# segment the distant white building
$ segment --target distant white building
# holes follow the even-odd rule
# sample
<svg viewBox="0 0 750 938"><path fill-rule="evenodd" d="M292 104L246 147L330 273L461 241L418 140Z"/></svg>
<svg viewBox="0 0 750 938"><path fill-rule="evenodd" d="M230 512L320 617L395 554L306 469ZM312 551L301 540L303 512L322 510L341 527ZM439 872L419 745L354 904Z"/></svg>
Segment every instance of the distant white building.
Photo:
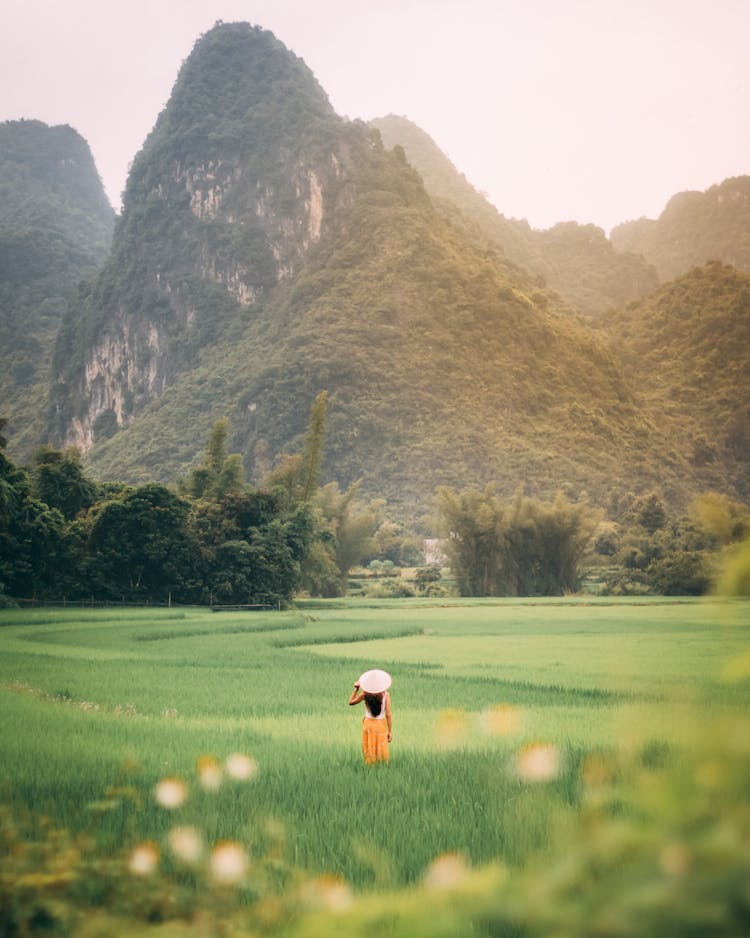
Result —
<svg viewBox="0 0 750 938"><path fill-rule="evenodd" d="M425 564L437 564L444 566L448 564L448 559L442 548L442 540L435 538L423 540L423 546L424 560Z"/></svg>

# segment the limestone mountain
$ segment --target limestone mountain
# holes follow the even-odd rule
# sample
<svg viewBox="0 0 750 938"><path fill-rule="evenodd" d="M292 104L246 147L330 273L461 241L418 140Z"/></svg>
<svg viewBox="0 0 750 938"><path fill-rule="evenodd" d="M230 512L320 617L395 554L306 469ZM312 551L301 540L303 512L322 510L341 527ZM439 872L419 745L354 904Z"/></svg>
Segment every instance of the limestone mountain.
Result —
<svg viewBox="0 0 750 938"><path fill-rule="evenodd" d="M12 453L25 458L44 437L44 417L53 342L65 311L77 293L79 280L93 276L109 251L115 214L108 202L87 143L71 126L50 126L35 120L0 122L0 398L3 416L9 419L8 432Z"/></svg>
<svg viewBox="0 0 750 938"><path fill-rule="evenodd" d="M654 269L637 252L615 251L603 230L594 225L583 225L573 222L562 222L547 230L532 229L526 221L506 218L479 192L458 171L428 134L404 117L389 115L371 122L378 129L387 147L401 146L409 161L420 173L432 198L451 212L458 210L480 230L486 238L501 246L508 259L536 276L586 316L595 316L643 297L658 286L658 278Z"/></svg>
<svg viewBox="0 0 750 938"><path fill-rule="evenodd" d="M750 499L750 387L750 275L718 262L710 262L667 284L646 299L617 315L611 322L612 338L625 369L632 378L639 401L653 421L671 427L672 446L689 460L703 488L735 493Z"/></svg>
<svg viewBox="0 0 750 938"><path fill-rule="evenodd" d="M727 179L703 192L687 191L673 196L657 220L643 218L617 226L611 233L612 242L617 251L640 253L655 266L663 282L684 275L692 268L713 260L719 260L740 270L750 271L750 176L740 176Z"/></svg>
<svg viewBox="0 0 750 938"><path fill-rule="evenodd" d="M57 384L51 398L58 434L85 450L98 438L123 425L148 402L157 399L179 374L195 365L203 349L216 340L241 311L255 312L271 289L291 278L320 234L323 187L333 190L346 156L346 144L338 151L326 143L340 123L325 95L302 62L287 52L270 33L240 25L225 25L204 35L182 67L169 102L131 167L110 258L97 282L63 324L56 351Z"/></svg>
<svg viewBox="0 0 750 938"><path fill-rule="evenodd" d="M95 282L66 317L57 346L57 379L51 401L58 440L80 445L96 475L108 478L172 480L195 461L216 418L227 415L250 477L259 480L279 454L300 446L311 404L319 390L328 390L329 408L323 476L346 485L359 478L368 497L385 496L403 516L416 517L429 507L436 484L483 485L492 479L509 495L522 483L530 494L552 495L558 488L606 504L614 490L660 488L677 500L690 493L692 466L671 448L662 426L647 417L604 340L461 216L453 218L433 201L401 150L384 147L378 130L337 116L310 70L267 31L246 24L221 24L199 39L177 78L171 98L133 164L110 256Z"/></svg>

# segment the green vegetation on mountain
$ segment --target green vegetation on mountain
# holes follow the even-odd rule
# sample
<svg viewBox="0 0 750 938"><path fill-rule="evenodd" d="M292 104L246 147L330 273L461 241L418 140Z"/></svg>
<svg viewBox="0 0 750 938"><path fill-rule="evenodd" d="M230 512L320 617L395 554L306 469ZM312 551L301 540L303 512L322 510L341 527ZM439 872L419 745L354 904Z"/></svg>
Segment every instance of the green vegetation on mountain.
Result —
<svg viewBox="0 0 750 938"><path fill-rule="evenodd" d="M245 476L258 486L289 452L301 451L309 408L322 391L328 392L327 433L319 484L337 482L342 499L356 484L363 499L386 498L394 520L413 522L431 512L435 487L483 487L491 481L506 499L522 486L528 497L551 498L558 491L612 511L635 496L657 490L671 507L684 508L698 490L712 485L740 495L740 461L717 472L685 442L685 423L665 418L663 405L641 393L602 318L596 330L573 311L559 283L547 291L539 268L518 266L497 231L510 232L553 269L573 273L580 307L600 313L653 286L655 275L634 256L617 256L600 230L566 223L542 233L504 219L479 196L461 201L460 192L473 192L428 139L437 169L412 168L402 146L384 146L383 130L337 117L310 70L269 33L247 24L220 24L199 39L177 78L173 94L133 165L110 256L99 275L69 308L58 337L50 401L53 444L79 446L93 475L135 483L192 481L203 442L221 417L233 427L226 445L242 457ZM740 429L730 435L736 449L743 437ZM705 447L719 445L707 429Z"/></svg>
<svg viewBox="0 0 750 938"><path fill-rule="evenodd" d="M90 460L98 475L158 473L172 476L193 459L196 433L202 433L217 413L229 413L237 432L232 444L244 452L254 479L263 473L263 459L298 445L308 407L321 387L329 391L330 407L324 474L348 484L361 477L367 494L383 495L402 507L429 503L434 484L496 479L507 494L525 479L547 495L566 482L577 496L587 487L606 498L600 465L608 465L611 476L627 473L628 453L639 465L659 458L654 436L633 407L628 390L606 349L570 316L557 314L540 291L528 296L500 275L492 257L482 256L432 209L418 182L386 153L366 147L363 152L378 172L368 188L363 173L354 179L360 194L347 216L346 239L334 235L321 241L312 260L290 286L279 291L258 316L238 322L225 339L204 350L199 363L128 427L94 450ZM610 453L602 453L601 433L613 441Z"/></svg>
<svg viewBox="0 0 750 938"><path fill-rule="evenodd" d="M560 223L547 230L532 229L526 221L506 218L461 175L428 135L406 118L390 115L373 121L387 147L402 147L410 163L419 171L431 197L447 211L455 215L456 209L492 242L499 245L510 261L535 275L586 316L595 316L642 297L658 286L656 272L636 253L617 253L601 229L593 225L582 225L572 222Z"/></svg>
<svg viewBox="0 0 750 938"><path fill-rule="evenodd" d="M701 487L736 493L746 499L750 494L750 361L746 352L750 347L750 275L713 261L660 288L653 295L625 310L611 321L612 339L626 372L630 375L640 404L653 420L671 428L674 445L690 462Z"/></svg>
<svg viewBox="0 0 750 938"><path fill-rule="evenodd" d="M655 266L662 281L670 280L685 274L692 268L716 259L745 271L750 271L750 176L740 176L727 179L703 192L687 191L673 196L657 220L643 218L617 226L610 234L616 251L640 253Z"/></svg>
<svg viewBox="0 0 750 938"><path fill-rule="evenodd" d="M79 281L93 276L109 250L115 215L105 195L88 146L81 136L69 126L51 127L33 119L0 123L0 397L15 452L27 457L35 445L44 440L44 422L52 349L59 324L77 292Z"/></svg>
<svg viewBox="0 0 750 938"><path fill-rule="evenodd" d="M310 72L267 32L238 24L217 27L198 42L154 131L135 161L110 260L82 305L67 318L58 347L58 426L78 446L95 445L86 460L98 477L169 481L188 472L216 419L228 415L234 428L230 446L243 455L248 477L258 483L282 453L299 449L309 407L322 389L328 392L328 432L321 478L348 487L360 479L364 497L383 497L412 519L429 510L434 486L497 483L499 494L511 495L521 483L532 496L550 497L559 489L606 504L613 489L649 489L658 481L678 500L690 492L690 473L659 428L644 418L606 344L461 218L437 209L400 150L386 150L376 130L336 118Z"/></svg>
<svg viewBox="0 0 750 938"><path fill-rule="evenodd" d="M535 246L541 261L540 271L551 287L557 290L587 317L598 317L646 295L659 285L655 270L637 253L618 254L602 229L592 224L582 225L575 222L561 222L549 229L534 233Z"/></svg>

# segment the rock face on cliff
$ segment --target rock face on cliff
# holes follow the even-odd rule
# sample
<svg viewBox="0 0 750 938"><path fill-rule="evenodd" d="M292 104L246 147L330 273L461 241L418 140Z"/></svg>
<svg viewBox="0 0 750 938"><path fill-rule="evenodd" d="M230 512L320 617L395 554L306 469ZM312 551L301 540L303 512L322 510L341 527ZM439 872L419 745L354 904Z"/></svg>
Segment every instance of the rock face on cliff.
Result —
<svg viewBox="0 0 750 938"><path fill-rule="evenodd" d="M0 123L0 404L3 416L9 419L8 432L12 454L25 458L44 437L44 417L53 342L63 316L76 297L79 281L93 276L109 251L115 214L108 203L87 143L71 126L49 126L35 119Z"/></svg>

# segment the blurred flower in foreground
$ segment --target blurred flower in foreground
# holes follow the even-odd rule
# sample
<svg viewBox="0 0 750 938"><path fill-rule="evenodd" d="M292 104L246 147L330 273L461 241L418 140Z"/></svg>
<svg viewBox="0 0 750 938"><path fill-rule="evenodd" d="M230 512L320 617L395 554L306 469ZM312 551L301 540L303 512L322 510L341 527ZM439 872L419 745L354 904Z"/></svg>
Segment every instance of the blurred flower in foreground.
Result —
<svg viewBox="0 0 750 938"><path fill-rule="evenodd" d="M480 715L480 725L485 732L497 735L509 735L515 733L519 730L521 721L521 713L519 707L509 704L501 704L484 710Z"/></svg>
<svg viewBox="0 0 750 938"><path fill-rule="evenodd" d="M541 743L532 743L523 747L516 756L515 763L516 773L521 780L530 782L545 781L556 777L560 770L560 757L558 749L553 744Z"/></svg>
<svg viewBox="0 0 750 938"><path fill-rule="evenodd" d="M247 854L243 847L235 842L225 841L218 844L211 853L210 864L211 874L216 881L223 884L236 884L245 876L248 866L248 859Z"/></svg>
<svg viewBox="0 0 750 938"><path fill-rule="evenodd" d="M738 683L750 678L750 650L730 660L725 666L722 673L722 679L727 682L732 683Z"/></svg>
<svg viewBox="0 0 750 938"><path fill-rule="evenodd" d="M225 769L228 776L233 779L238 780L250 780L258 773L258 765L256 761L247 755L239 753L229 755L225 761Z"/></svg>
<svg viewBox="0 0 750 938"><path fill-rule="evenodd" d="M725 780L725 774L722 766L718 761L709 760L700 763L696 766L695 773L695 777L698 784L704 788L717 790L721 788Z"/></svg>
<svg viewBox="0 0 750 938"><path fill-rule="evenodd" d="M459 854L452 853L439 856L430 864L424 875L424 885L431 890L444 890L453 888L461 882L467 873L467 867L464 858Z"/></svg>
<svg viewBox="0 0 750 938"><path fill-rule="evenodd" d="M581 777L583 782L587 789L591 789L600 788L607 785L613 780L614 768L608 759L601 755L597 754L592 754L585 759L581 771Z"/></svg>
<svg viewBox="0 0 750 938"><path fill-rule="evenodd" d="M204 789L214 791L218 789L221 785L223 776L221 765L214 756L204 755L199 758L197 764L198 773L200 782Z"/></svg>
<svg viewBox="0 0 750 938"><path fill-rule="evenodd" d="M455 748L464 743L468 735L469 726L467 715L463 710L455 709L449 709L441 712L438 716L436 724L437 745L446 748Z"/></svg>
<svg viewBox="0 0 750 938"><path fill-rule="evenodd" d="M173 828L168 835L168 841L172 852L174 856L185 863L191 864L199 861L203 853L203 841L199 832L195 827L186 826Z"/></svg>
<svg viewBox="0 0 750 938"><path fill-rule="evenodd" d="M688 872L690 865L690 854L685 844L673 842L669 843L662 847L659 859L661 869L664 874L671 877L679 877L684 875Z"/></svg>
<svg viewBox="0 0 750 938"><path fill-rule="evenodd" d="M165 778L155 786L154 793L157 803L163 807L171 810L179 807L185 802L187 795L187 790L185 785L181 780L174 778Z"/></svg>
<svg viewBox="0 0 750 938"><path fill-rule="evenodd" d="M128 868L133 874L141 876L147 876L152 874L156 869L159 858L159 853L158 849L154 843L149 841L136 846L132 851L129 857L128 864Z"/></svg>
<svg viewBox="0 0 750 938"><path fill-rule="evenodd" d="M349 908L353 902L353 896L346 882L338 877L328 875L324 875L307 883L303 890L303 899L310 907L324 908L334 911L343 911Z"/></svg>

